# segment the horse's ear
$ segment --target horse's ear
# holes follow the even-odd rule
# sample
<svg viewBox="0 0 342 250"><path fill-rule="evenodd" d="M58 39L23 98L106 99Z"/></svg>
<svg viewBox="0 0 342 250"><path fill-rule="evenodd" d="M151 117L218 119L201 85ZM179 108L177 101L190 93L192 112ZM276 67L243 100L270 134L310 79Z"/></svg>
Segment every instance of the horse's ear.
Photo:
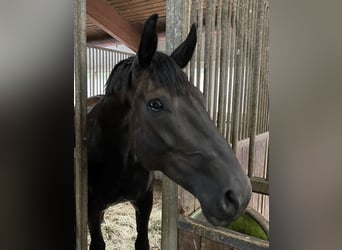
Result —
<svg viewBox="0 0 342 250"><path fill-rule="evenodd" d="M152 60L154 54L157 48L158 37L156 31L156 24L158 16L158 14L154 14L147 19L145 23L137 55L138 55L139 63L143 68L145 68L149 66Z"/></svg>
<svg viewBox="0 0 342 250"><path fill-rule="evenodd" d="M178 65L182 68L183 68L187 65L191 58L195 49L197 40L197 33L195 24L192 24L191 29L187 37L184 42L177 47L171 55L171 56Z"/></svg>

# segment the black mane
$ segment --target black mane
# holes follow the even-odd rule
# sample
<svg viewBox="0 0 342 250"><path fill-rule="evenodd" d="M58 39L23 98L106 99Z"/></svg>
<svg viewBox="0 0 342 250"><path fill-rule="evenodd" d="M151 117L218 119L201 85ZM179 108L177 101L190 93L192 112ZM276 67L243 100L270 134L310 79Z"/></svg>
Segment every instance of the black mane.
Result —
<svg viewBox="0 0 342 250"><path fill-rule="evenodd" d="M155 83L167 88L171 91L179 91L183 89L190 84L186 75L178 65L174 61L171 57L165 54L160 52L156 52L148 69L151 73L152 79ZM132 56L119 62L114 68L111 73L106 83L105 94L107 95L111 95L115 92L127 91L131 88L132 74L134 68L136 56Z"/></svg>
<svg viewBox="0 0 342 250"><path fill-rule="evenodd" d="M128 58L123 60L116 64L109 76L105 85L105 95L109 95L113 94L113 92L121 91L123 88L127 88L130 82L130 79L132 64L136 56L132 56Z"/></svg>

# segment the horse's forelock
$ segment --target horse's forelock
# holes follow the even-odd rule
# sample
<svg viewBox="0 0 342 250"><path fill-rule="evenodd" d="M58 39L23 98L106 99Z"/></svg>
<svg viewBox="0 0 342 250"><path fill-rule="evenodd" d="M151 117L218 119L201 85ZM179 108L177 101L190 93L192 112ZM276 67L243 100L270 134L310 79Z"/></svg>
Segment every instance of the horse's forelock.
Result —
<svg viewBox="0 0 342 250"><path fill-rule="evenodd" d="M105 91L106 95L110 95L116 92L120 92L129 91L134 83L132 83L132 76L139 74L139 70L146 70L150 71L152 80L156 84L160 84L161 87L164 87L168 90L172 92L178 92L184 90L189 84L188 78L181 68L177 65L171 57L165 54L160 52L156 52L154 56L151 64L148 68L144 69L140 67L136 62L136 56L130 57L121 61L115 66L110 75L106 83L106 89Z"/></svg>

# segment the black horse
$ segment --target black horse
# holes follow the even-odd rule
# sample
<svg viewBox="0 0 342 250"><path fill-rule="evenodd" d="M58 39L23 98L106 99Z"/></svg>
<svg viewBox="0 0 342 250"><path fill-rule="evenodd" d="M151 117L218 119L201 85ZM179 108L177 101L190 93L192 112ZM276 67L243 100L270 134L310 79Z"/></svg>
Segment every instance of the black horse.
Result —
<svg viewBox="0 0 342 250"><path fill-rule="evenodd" d="M93 98L89 103L93 106L88 109L88 162L89 170L88 221L91 238L90 250L106 249L100 226L104 210L109 206L124 201L130 201L136 210L137 236L134 249L149 249L148 232L148 223L152 205L152 171L159 170L199 198L204 215L212 225L226 225L242 215L251 197L251 185L228 143L219 133L206 111L199 90L191 84L182 70L190 60L196 45L196 29L194 25L185 41L169 56L156 51L157 45L156 23L158 15L152 15L145 24L137 55L122 61L115 66L108 79L104 96Z"/></svg>

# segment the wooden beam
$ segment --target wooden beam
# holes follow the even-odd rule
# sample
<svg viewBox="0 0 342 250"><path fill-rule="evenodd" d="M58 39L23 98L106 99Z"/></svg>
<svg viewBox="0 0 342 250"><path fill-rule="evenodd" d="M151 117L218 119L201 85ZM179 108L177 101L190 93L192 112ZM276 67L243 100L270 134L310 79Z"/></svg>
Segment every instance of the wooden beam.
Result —
<svg viewBox="0 0 342 250"><path fill-rule="evenodd" d="M87 0L87 14L90 19L103 30L109 34L109 35L125 44L129 48L136 52L138 49L140 41L140 36L141 34L138 29L129 23L129 21L124 18L109 4L104 0Z"/></svg>
<svg viewBox="0 0 342 250"><path fill-rule="evenodd" d="M269 182L266 180L262 178L258 177L254 177L250 178L252 186L253 193L254 192L261 194L269 195Z"/></svg>
<svg viewBox="0 0 342 250"><path fill-rule="evenodd" d="M75 64L75 114L74 118L75 126L75 144L74 155L75 189L76 221L76 250L87 250L87 241L88 195L88 177L87 154L87 144L84 139L87 134L86 127L87 109L86 105L87 97L87 61L86 38L86 0L77 0L75 6L75 19L74 40L75 52L74 56Z"/></svg>
<svg viewBox="0 0 342 250"><path fill-rule="evenodd" d="M161 250L177 249L177 235L178 205L178 191L177 184L164 175L163 174L162 187L162 218L161 241ZM166 7L167 11L166 20L166 52L170 55L182 40L182 29L184 28L183 15L183 10L184 5L183 1L177 0L166 0Z"/></svg>

